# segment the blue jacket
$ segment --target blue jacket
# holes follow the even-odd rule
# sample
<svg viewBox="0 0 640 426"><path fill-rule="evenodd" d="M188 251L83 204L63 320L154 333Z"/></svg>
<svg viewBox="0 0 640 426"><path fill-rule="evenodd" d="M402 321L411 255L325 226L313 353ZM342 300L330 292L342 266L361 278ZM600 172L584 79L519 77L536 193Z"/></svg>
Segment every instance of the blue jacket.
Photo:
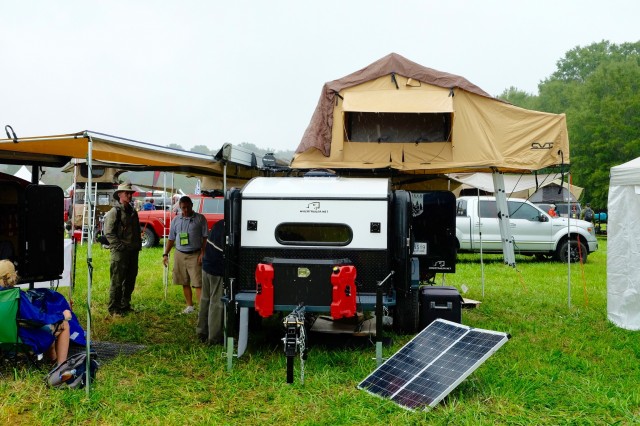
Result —
<svg viewBox="0 0 640 426"><path fill-rule="evenodd" d="M202 269L209 274L217 276L224 276L224 252L225 237L224 220L219 220L212 228L208 237L204 255L202 262Z"/></svg>
<svg viewBox="0 0 640 426"><path fill-rule="evenodd" d="M59 293L52 290L44 289L34 289L20 292L20 300L18 316L18 334L22 342L32 347L33 351L38 354L43 353L54 343L55 338L50 332L42 327L49 324L55 324L64 320L63 310L71 308L65 298ZM81 345L86 344L85 333L76 316L72 312L72 318L69 322L71 341Z"/></svg>

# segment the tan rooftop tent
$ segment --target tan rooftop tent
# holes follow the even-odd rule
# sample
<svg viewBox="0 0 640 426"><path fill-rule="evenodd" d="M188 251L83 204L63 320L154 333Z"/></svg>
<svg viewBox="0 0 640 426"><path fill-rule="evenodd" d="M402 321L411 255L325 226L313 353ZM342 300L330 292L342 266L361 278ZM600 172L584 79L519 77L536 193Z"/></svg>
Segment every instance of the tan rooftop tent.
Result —
<svg viewBox="0 0 640 426"><path fill-rule="evenodd" d="M366 171L391 176L395 187L413 188L422 175L462 172L491 172L501 218L500 225L506 263L515 267L513 240L510 234L503 174L529 172L569 163L569 145L565 115L526 110L495 98L462 77L422 66L393 53L356 72L325 84L315 111L292 160L291 167L295 169L327 168ZM425 189L419 184L417 190Z"/></svg>
<svg viewBox="0 0 640 426"><path fill-rule="evenodd" d="M304 169L311 168L394 169L416 173L436 173L474 171L492 171L513 172L532 171L569 162L569 146L565 116L523 109L494 98L462 77L424 67L393 52L368 66L345 77L325 84L317 107L297 149L290 167Z"/></svg>

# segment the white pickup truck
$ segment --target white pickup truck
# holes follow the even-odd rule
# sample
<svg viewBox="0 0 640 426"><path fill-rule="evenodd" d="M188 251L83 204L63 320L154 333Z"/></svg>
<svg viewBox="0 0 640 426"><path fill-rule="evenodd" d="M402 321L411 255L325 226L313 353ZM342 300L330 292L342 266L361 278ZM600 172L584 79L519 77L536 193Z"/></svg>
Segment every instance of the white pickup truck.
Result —
<svg viewBox="0 0 640 426"><path fill-rule="evenodd" d="M585 262L589 253L597 250L598 245L593 224L582 220L551 216L533 204L523 199L508 199L509 221L516 254L534 255L540 259L554 258L563 262L571 261L575 262L581 259ZM491 253L500 253L503 249L495 197L482 197L464 196L457 199L456 210L456 235L459 252L477 252L481 251Z"/></svg>

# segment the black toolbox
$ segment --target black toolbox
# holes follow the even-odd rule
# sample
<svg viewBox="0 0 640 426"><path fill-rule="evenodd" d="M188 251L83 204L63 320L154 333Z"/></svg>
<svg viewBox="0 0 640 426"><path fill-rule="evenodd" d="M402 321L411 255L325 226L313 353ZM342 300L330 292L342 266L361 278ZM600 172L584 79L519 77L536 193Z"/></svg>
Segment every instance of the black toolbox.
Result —
<svg viewBox="0 0 640 426"><path fill-rule="evenodd" d="M440 318L461 324L461 311L463 298L455 287L447 286L424 286L420 288L419 301L420 310L419 325L420 329L423 329L436 319Z"/></svg>

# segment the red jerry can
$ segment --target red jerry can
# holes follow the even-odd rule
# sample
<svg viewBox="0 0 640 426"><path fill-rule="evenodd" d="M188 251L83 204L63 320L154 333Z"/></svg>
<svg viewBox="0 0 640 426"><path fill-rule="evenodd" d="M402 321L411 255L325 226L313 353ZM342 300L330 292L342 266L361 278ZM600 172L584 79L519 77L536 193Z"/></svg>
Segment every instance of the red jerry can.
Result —
<svg viewBox="0 0 640 426"><path fill-rule="evenodd" d="M256 288L255 309L259 314L260 316L265 318L270 316L273 314L274 306L274 290L273 286L274 270L272 265L261 263L257 265L255 274Z"/></svg>
<svg viewBox="0 0 640 426"><path fill-rule="evenodd" d="M353 317L356 313L356 288L355 284L356 274L356 268L351 264L346 266L334 266L331 281L333 288L332 297L332 301L330 309L332 319L339 319L345 317Z"/></svg>

